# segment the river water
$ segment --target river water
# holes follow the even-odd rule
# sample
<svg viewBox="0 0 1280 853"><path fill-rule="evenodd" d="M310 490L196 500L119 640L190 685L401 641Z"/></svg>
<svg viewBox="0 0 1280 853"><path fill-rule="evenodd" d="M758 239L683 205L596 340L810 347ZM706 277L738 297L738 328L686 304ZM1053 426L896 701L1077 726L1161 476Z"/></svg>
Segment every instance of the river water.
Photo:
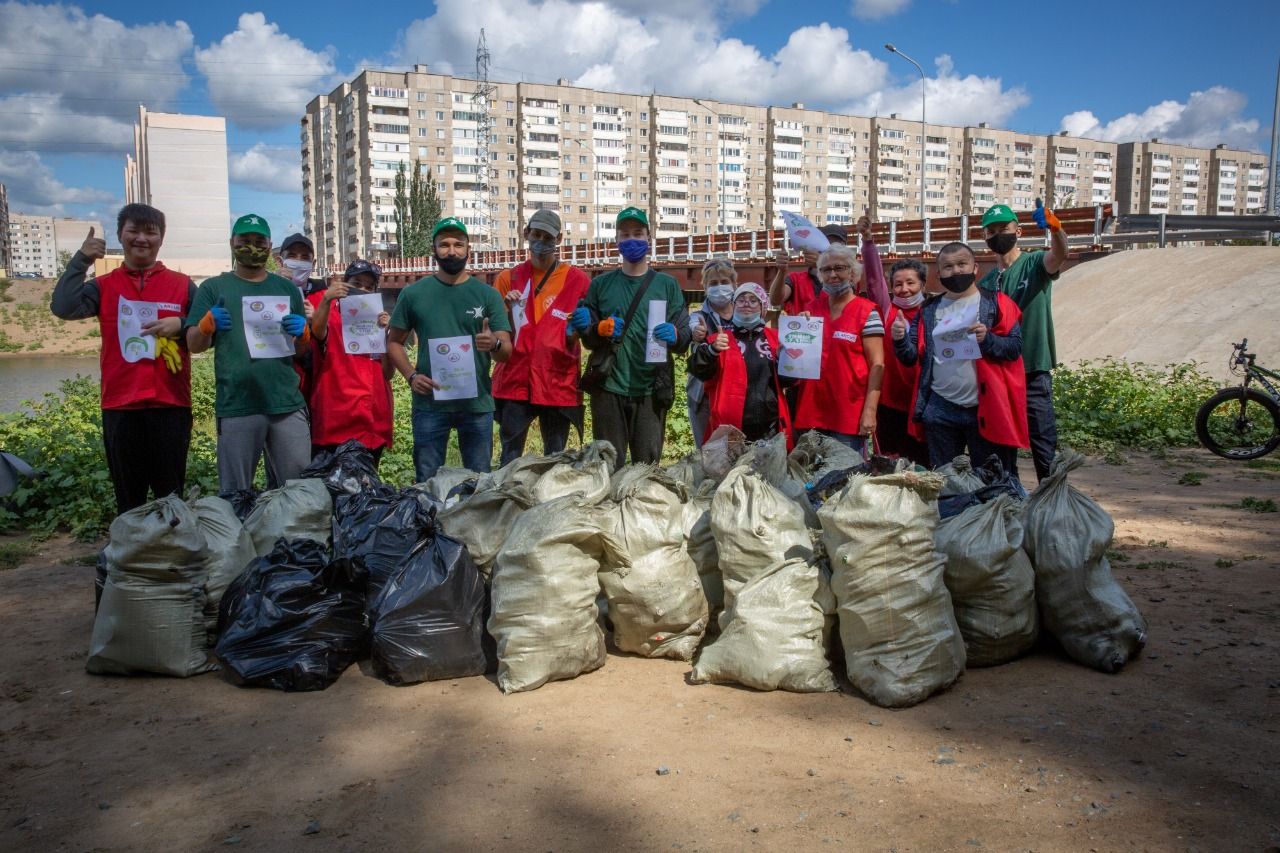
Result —
<svg viewBox="0 0 1280 853"><path fill-rule="evenodd" d="M79 375L87 375L96 379L99 375L99 362L97 357L41 356L12 356L0 358L0 414L20 410L25 400L41 400L46 393L58 391L61 381Z"/></svg>

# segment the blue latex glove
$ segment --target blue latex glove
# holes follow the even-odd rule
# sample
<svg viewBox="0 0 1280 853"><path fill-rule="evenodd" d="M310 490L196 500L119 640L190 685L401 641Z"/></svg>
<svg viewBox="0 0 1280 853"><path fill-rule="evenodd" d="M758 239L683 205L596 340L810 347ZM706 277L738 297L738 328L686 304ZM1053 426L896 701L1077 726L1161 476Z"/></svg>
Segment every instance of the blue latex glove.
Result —
<svg viewBox="0 0 1280 853"><path fill-rule="evenodd" d="M306 320L302 315L290 313L284 316L281 321L281 326L285 333L296 338L302 336L306 326Z"/></svg>
<svg viewBox="0 0 1280 853"><path fill-rule="evenodd" d="M653 333L655 339L668 345L675 345L677 336L675 328L673 324L665 322L655 326Z"/></svg>
<svg viewBox="0 0 1280 853"><path fill-rule="evenodd" d="M1037 198L1035 208L1033 212L1033 219L1037 226L1045 230L1058 231L1061 227L1061 223L1057 216L1051 211L1047 211L1041 198Z"/></svg>
<svg viewBox="0 0 1280 853"><path fill-rule="evenodd" d="M624 327L624 318L615 314L611 318L613 325L611 340L615 342L622 338Z"/></svg>
<svg viewBox="0 0 1280 853"><path fill-rule="evenodd" d="M569 326L573 331L580 334L588 329L591 324L591 317L590 310L585 307L578 307L570 314Z"/></svg>
<svg viewBox="0 0 1280 853"><path fill-rule="evenodd" d="M224 332L230 331L232 327L232 319L230 313L224 306L224 300L220 298L215 306L209 309L209 314L213 317L217 331Z"/></svg>

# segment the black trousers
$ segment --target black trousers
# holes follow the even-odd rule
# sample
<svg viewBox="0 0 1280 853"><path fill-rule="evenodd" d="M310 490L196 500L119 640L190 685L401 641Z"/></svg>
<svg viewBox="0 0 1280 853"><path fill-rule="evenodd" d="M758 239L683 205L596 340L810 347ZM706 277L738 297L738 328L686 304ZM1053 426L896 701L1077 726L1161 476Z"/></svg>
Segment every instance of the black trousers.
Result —
<svg viewBox="0 0 1280 853"><path fill-rule="evenodd" d="M911 436L908 431L910 415L906 412L882 404L878 407L876 437L880 454L894 456L907 459L926 468L931 467L929 454L927 445Z"/></svg>
<svg viewBox="0 0 1280 853"><path fill-rule="evenodd" d="M666 409L659 409L654 403L652 395L633 397L618 395L608 392L601 392L591 396L591 412L593 420L593 438L609 441L617 451L617 468L627 463L629 458L632 463L657 463L661 459L665 435Z"/></svg>
<svg viewBox="0 0 1280 853"><path fill-rule="evenodd" d="M190 408L165 406L151 408L102 410L103 438L107 462L115 493L118 513L122 513L147 503L149 489L156 498L184 492L186 465L192 429L192 412Z"/></svg>
<svg viewBox="0 0 1280 853"><path fill-rule="evenodd" d="M500 467L523 455L529 429L534 420L538 421L542 440L544 456L563 451L567 444L571 422L558 407L535 405L526 401L495 398L496 419L498 423L501 448Z"/></svg>
<svg viewBox="0 0 1280 853"><path fill-rule="evenodd" d="M1056 453L1058 441L1055 411L1053 401L1052 374L1045 370L1026 375L1026 396L1029 436L1034 465L1039 481L1047 477Z"/></svg>

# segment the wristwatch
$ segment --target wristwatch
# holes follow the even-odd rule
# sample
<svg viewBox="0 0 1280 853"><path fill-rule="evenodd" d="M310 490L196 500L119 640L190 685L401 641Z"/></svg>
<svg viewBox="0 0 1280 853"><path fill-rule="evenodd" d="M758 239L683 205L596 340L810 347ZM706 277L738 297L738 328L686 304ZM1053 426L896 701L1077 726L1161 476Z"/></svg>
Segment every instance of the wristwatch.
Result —
<svg viewBox="0 0 1280 853"><path fill-rule="evenodd" d="M407 383L411 388L414 378L419 375L419 372L415 371L410 374L410 376L406 379Z"/></svg>

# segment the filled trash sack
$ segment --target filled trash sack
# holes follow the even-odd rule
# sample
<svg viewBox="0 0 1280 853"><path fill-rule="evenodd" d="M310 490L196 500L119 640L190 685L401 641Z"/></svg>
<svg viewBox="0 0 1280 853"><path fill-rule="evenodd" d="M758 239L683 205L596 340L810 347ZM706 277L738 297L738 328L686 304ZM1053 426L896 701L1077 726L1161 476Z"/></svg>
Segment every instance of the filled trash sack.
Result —
<svg viewBox="0 0 1280 853"><path fill-rule="evenodd" d="M861 465L866 461L862 454L831 437L814 430L809 430L800 435L788 458L793 472L793 476L805 483L814 483L830 472L849 469Z"/></svg>
<svg viewBox="0 0 1280 853"><path fill-rule="evenodd" d="M205 583L204 619L209 634L208 645L212 646L215 641L221 600L230 584L242 573L256 557L252 540L230 503L222 498L206 497L195 500L191 505L197 515L197 523L206 540L208 570Z"/></svg>
<svg viewBox="0 0 1280 853"><path fill-rule="evenodd" d="M967 456L956 457L953 463L938 467L937 472L945 475L944 492L940 494L938 503L939 517L945 520L954 517L967 509L990 501L1001 495L1007 495L1020 502L1028 496L1017 478L1016 471L1006 471L997 456L991 455L979 468L971 467ZM944 474L949 469L959 473ZM946 492L948 486L956 491ZM976 488L968 489L976 484Z"/></svg>
<svg viewBox="0 0 1280 853"><path fill-rule="evenodd" d="M487 578L491 573L493 562L508 537L513 525L522 514L537 503L529 487L517 482L480 490L471 496L439 512L437 518L442 531L464 544L480 572Z"/></svg>
<svg viewBox="0 0 1280 853"><path fill-rule="evenodd" d="M260 493L257 489L245 489L219 493L219 497L227 501L232 507L238 519L243 522L253 510Z"/></svg>
<svg viewBox="0 0 1280 853"><path fill-rule="evenodd" d="M309 539L325 545L329 541L333 503L329 490L320 479L309 478L288 480L283 487L261 493L253 510L244 521L244 526L251 536L256 554L263 557L272 552L278 540Z"/></svg>
<svg viewBox="0 0 1280 853"><path fill-rule="evenodd" d="M313 478L321 480L335 498L342 494L353 494L383 484L377 472L377 461L373 453L359 441L351 439L332 450L321 451L301 473L299 478Z"/></svg>
<svg viewBox="0 0 1280 853"><path fill-rule="evenodd" d="M1037 599L1045 629L1057 639L1070 658L1104 672L1114 673L1140 653L1147 639L1147 622L1114 577L1105 552L1110 548L1114 532L1113 520L1098 504L1068 483L1067 474L1085 463L1081 454L1066 449L1059 451L1049 474L1027 501L1024 510L1025 546L1034 568Z"/></svg>
<svg viewBox="0 0 1280 853"><path fill-rule="evenodd" d="M360 559L368 575L367 598L371 605L404 558L435 524L435 514L439 505L425 492L414 489L399 490L385 485L379 485L357 494L338 496L332 520L333 559Z"/></svg>
<svg viewBox="0 0 1280 853"><path fill-rule="evenodd" d="M832 586L838 605L838 620L848 676L854 687L869 700L886 708L911 706L954 683L965 669L965 649L945 583L942 557L933 548L937 521L936 497L944 479L938 474L908 472L874 477L855 475L842 492L828 500L818 512L822 525L822 537L833 568Z"/></svg>
<svg viewBox="0 0 1280 853"><path fill-rule="evenodd" d="M714 632L718 631L717 617L724 607L724 585L719 566L719 557L711 525L711 505L716 485L710 481L703 481L696 491L691 492L682 507L681 521L684 538L684 549L694 563L708 606L708 631Z"/></svg>
<svg viewBox="0 0 1280 853"><path fill-rule="evenodd" d="M740 429L728 424L724 424L716 428L703 443L699 455L699 466L704 477L718 482L722 481L737 461L747 450L749 445Z"/></svg>
<svg viewBox="0 0 1280 853"><path fill-rule="evenodd" d="M476 485L482 475L466 468L440 467L435 475L424 483L413 486L425 492L444 506L450 506L458 500L468 497L474 493Z"/></svg>
<svg viewBox="0 0 1280 853"><path fill-rule="evenodd" d="M962 454L954 458L951 462L938 466L934 471L944 477L944 483L939 493L940 497L968 494L982 489L988 484L975 469L969 456Z"/></svg>
<svg viewBox="0 0 1280 853"><path fill-rule="evenodd" d="M267 555L256 559L230 586L222 601L215 654L227 680L240 686L273 688L286 691L324 690L367 650L368 636L365 595L366 578L359 560L329 560L324 546L312 539L280 540Z"/></svg>

